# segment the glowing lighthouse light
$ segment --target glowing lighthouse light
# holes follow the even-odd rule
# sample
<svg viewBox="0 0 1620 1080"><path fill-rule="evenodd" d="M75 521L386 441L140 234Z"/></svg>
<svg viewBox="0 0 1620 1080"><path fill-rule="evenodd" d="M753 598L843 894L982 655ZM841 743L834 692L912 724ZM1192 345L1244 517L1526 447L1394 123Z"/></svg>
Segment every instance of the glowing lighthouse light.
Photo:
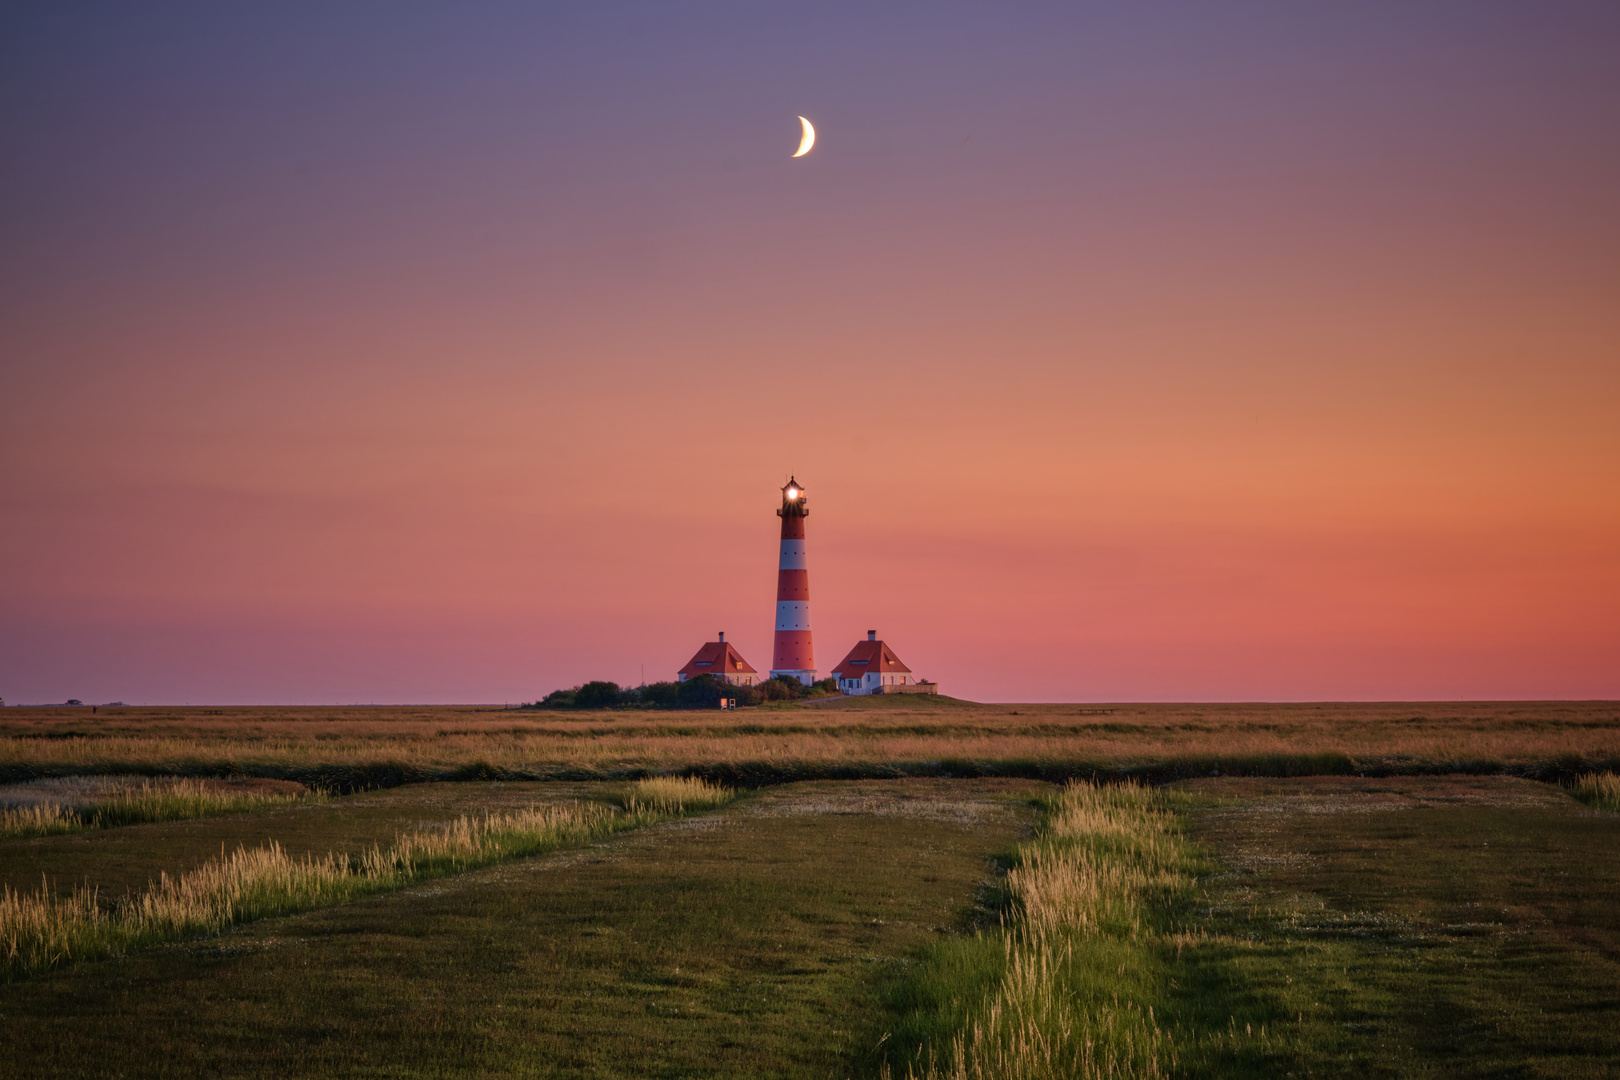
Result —
<svg viewBox="0 0 1620 1080"><path fill-rule="evenodd" d="M805 521L808 511L802 487L792 478L783 489L782 506L777 512L781 520L781 534L776 619L771 677L795 678L808 686L816 679L809 609L808 575L805 548Z"/></svg>

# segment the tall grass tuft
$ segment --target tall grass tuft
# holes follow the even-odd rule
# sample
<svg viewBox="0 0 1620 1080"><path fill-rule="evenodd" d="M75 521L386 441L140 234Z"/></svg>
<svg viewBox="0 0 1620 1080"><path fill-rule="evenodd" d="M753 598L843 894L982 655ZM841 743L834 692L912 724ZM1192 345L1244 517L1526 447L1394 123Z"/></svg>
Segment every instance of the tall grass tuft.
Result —
<svg viewBox="0 0 1620 1080"><path fill-rule="evenodd" d="M1189 885L1190 854L1163 795L1136 785L1106 786L1071 783L1050 803L1042 833L1021 848L1005 882L1010 902L1004 918L998 957L956 957L958 986L979 985L954 1017L956 1033L906 1070L912 1080L1029 1080L1063 1077L1154 1077L1166 1075L1175 1065L1175 1048L1153 1012L1155 970L1151 947L1159 902ZM949 977L931 992L938 1004L962 1001ZM979 935L964 947L982 953L995 941Z"/></svg>
<svg viewBox="0 0 1620 1080"><path fill-rule="evenodd" d="M133 824L185 819L245 811L309 798L313 794L307 790L282 791L233 789L190 778L146 780L137 785L123 786L114 781L94 789L86 798L67 804L49 801L0 809L0 837L22 837L67 833Z"/></svg>
<svg viewBox="0 0 1620 1080"><path fill-rule="evenodd" d="M634 783L622 799L624 807L632 813L652 811L661 814L680 814L692 810L713 808L729 802L736 796L733 790L697 778L672 776L646 778Z"/></svg>
<svg viewBox="0 0 1620 1080"><path fill-rule="evenodd" d="M320 907L509 859L533 854L655 821L679 810L658 810L643 802L625 812L596 802L463 816L447 824L400 834L388 848L376 847L354 855L292 858L278 844L235 852L174 878L165 874L145 892L110 907L100 905L94 889L80 889L63 899L44 886L35 894L20 894L7 888L0 895L0 972L10 979L33 974L67 960L112 956L159 943L214 934L243 922ZM708 787L706 792L690 791L683 806L716 805L731 796L725 789Z"/></svg>
<svg viewBox="0 0 1620 1080"><path fill-rule="evenodd" d="M89 827L76 810L53 803L35 805L0 808L0 837L26 837L78 832Z"/></svg>
<svg viewBox="0 0 1620 1080"><path fill-rule="evenodd" d="M1603 809L1620 812L1620 776L1613 772L1595 773L1582 774L1577 780L1573 790L1575 797L1588 804Z"/></svg>

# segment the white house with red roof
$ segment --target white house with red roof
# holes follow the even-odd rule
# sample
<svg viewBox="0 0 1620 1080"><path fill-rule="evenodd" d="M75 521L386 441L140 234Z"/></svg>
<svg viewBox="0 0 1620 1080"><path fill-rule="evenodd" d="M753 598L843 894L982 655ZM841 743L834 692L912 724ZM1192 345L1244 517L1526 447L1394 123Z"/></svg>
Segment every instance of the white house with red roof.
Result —
<svg viewBox="0 0 1620 1080"><path fill-rule="evenodd" d="M868 632L867 640L858 642L832 673L840 690L849 695L918 692L924 687L933 690L933 684L926 684L914 676L912 672L883 641L878 640L874 629Z"/></svg>
<svg viewBox="0 0 1620 1080"><path fill-rule="evenodd" d="M678 681L683 682L698 675L707 674L731 684L749 686L754 685L759 681L757 672L724 637L724 632L720 632L718 641L705 643L688 663L678 673Z"/></svg>

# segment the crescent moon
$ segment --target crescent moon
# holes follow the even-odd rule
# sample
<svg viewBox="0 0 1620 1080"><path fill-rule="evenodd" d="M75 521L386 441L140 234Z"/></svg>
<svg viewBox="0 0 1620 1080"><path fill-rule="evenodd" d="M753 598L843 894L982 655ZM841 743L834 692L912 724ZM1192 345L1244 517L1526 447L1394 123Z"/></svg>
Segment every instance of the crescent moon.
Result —
<svg viewBox="0 0 1620 1080"><path fill-rule="evenodd" d="M791 156L795 158L801 157L808 153L814 145L816 137L815 130L811 122L802 116L798 116L804 128L798 150Z"/></svg>

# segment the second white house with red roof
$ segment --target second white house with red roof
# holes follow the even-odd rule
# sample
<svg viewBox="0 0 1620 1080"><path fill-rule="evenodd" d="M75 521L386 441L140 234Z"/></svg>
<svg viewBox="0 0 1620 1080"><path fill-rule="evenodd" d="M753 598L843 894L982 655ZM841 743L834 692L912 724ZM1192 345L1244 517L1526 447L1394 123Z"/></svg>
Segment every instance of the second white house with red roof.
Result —
<svg viewBox="0 0 1620 1080"><path fill-rule="evenodd" d="M839 665L832 671L840 690L849 695L858 695L892 693L927 693L936 691L936 684L920 681L885 643L877 638L874 630L868 632L868 639L857 643Z"/></svg>

